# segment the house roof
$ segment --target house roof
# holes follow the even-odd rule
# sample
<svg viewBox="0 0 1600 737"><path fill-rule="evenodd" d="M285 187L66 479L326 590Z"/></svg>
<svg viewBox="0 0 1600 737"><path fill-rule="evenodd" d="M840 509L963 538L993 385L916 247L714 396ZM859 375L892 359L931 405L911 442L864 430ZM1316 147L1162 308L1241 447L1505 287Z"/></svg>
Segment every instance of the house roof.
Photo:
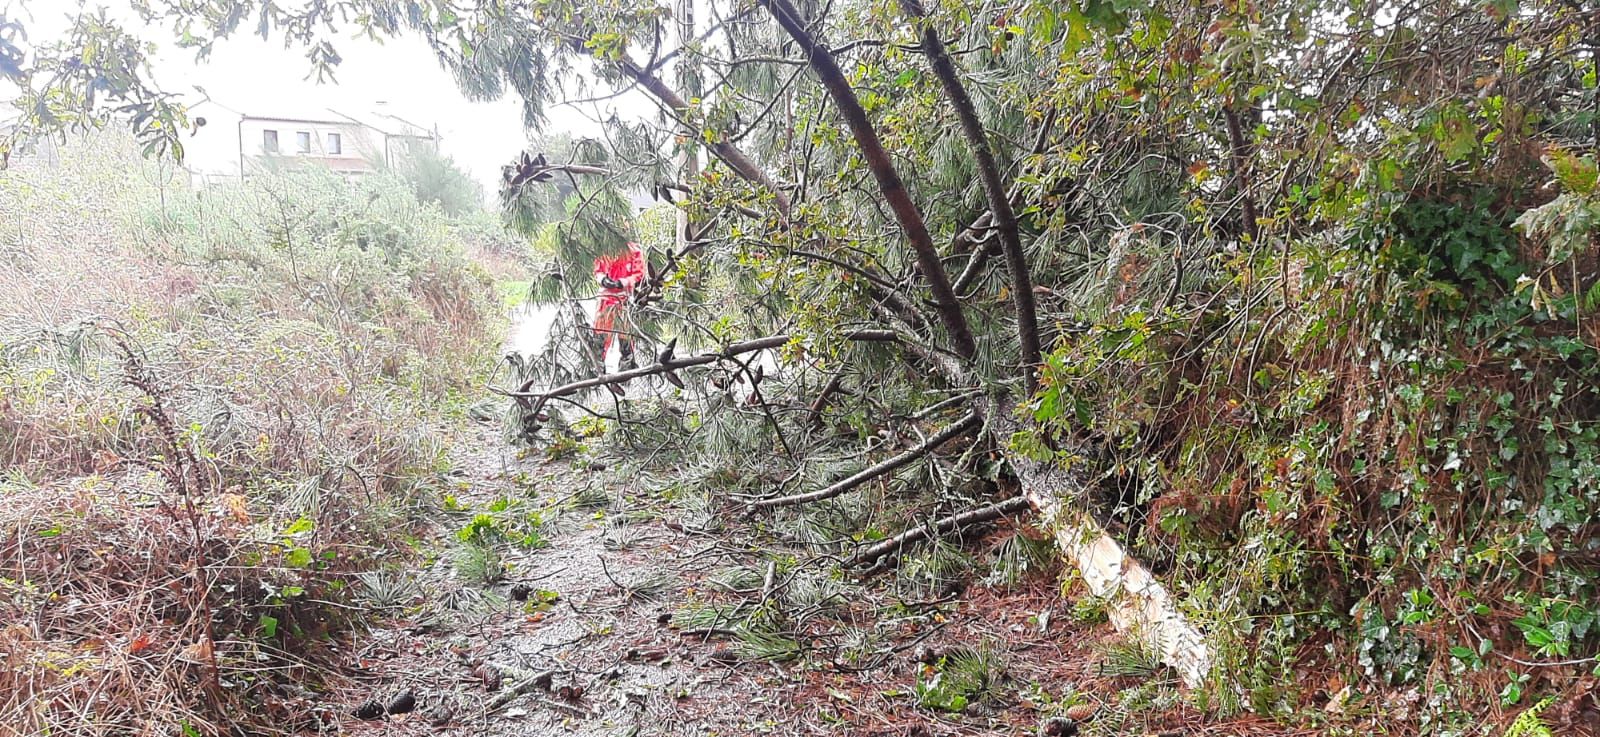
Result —
<svg viewBox="0 0 1600 737"><path fill-rule="evenodd" d="M253 99L248 107L232 106L209 98L191 107L198 110L210 105L248 120L329 125L359 125L391 137L409 137L432 138L438 137L431 128L408 120L383 110L352 109L341 105L337 108L302 99Z"/></svg>
<svg viewBox="0 0 1600 737"><path fill-rule="evenodd" d="M350 121L366 126L392 137L410 137L431 138L436 137L428 128L387 112L379 111L369 111L352 114L329 107L328 112Z"/></svg>

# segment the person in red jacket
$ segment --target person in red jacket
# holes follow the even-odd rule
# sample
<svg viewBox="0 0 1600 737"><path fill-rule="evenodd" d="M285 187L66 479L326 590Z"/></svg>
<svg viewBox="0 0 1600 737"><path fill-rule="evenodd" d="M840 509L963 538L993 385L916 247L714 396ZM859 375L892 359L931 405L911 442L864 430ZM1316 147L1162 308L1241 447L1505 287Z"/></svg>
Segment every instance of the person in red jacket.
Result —
<svg viewBox="0 0 1600 737"><path fill-rule="evenodd" d="M618 317L622 315L626 304L636 288L646 277L646 263L643 251L637 243L629 242L625 253L614 256L600 256L594 260L594 273L601 287L601 291L593 329L602 340L600 355L603 368L614 338L619 336L620 366L625 370L634 366L634 348L632 335L618 328Z"/></svg>

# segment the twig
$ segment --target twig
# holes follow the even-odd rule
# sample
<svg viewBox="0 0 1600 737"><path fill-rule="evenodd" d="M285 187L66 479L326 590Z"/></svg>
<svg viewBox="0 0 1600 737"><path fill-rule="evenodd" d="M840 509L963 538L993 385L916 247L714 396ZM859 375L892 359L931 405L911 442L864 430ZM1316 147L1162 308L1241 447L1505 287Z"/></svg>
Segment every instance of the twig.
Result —
<svg viewBox="0 0 1600 737"><path fill-rule="evenodd" d="M922 409L910 416L912 420L921 420L947 408L981 396L982 390L971 390L953 396Z"/></svg>
<svg viewBox="0 0 1600 737"><path fill-rule="evenodd" d="M774 587L776 571L776 560L769 560L764 579L760 601L764 603L770 599Z"/></svg>
<svg viewBox="0 0 1600 737"><path fill-rule="evenodd" d="M705 628L697 628L681 630L679 633L680 637L699 637L703 638L718 637L735 637L739 635L738 631L733 629L712 627Z"/></svg>
<svg viewBox="0 0 1600 737"><path fill-rule="evenodd" d="M733 361L751 385L751 396L758 404L765 417L769 421L786 457L794 458L795 454L789 442L781 424L776 417L760 388L760 377L749 369L749 362L757 358L753 355L750 361Z"/></svg>
<svg viewBox="0 0 1600 737"><path fill-rule="evenodd" d="M486 707L486 711L491 713L504 707L516 699L536 690L548 690L555 674L555 670L546 670L540 672L529 674L519 679L499 693ZM495 666L505 670L512 670L507 666Z"/></svg>

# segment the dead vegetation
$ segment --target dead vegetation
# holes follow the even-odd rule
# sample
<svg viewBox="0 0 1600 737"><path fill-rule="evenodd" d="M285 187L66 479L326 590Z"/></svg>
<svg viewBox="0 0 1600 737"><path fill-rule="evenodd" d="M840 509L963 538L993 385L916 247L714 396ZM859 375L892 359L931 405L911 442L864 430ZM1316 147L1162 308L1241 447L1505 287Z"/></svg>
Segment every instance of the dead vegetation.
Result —
<svg viewBox="0 0 1600 737"><path fill-rule="evenodd" d="M0 732L67 735L289 733L333 725L334 714L311 697L330 679L340 635L369 612L358 576L404 561L417 514L443 469L442 446L464 411L459 397L490 364L483 350L497 330L489 281L466 260L461 243L441 213L418 205L402 182L379 178L352 185L318 172L282 172L221 189L193 193L165 164L141 161L124 140L108 135L55 148L0 175L0 213L6 213L0 295L0 514Z"/></svg>

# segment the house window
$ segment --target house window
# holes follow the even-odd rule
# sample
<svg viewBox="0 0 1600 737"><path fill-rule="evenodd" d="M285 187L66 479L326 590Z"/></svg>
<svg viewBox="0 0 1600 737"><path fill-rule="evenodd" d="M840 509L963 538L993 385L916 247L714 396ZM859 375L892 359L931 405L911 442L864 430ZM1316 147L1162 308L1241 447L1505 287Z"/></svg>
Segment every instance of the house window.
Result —
<svg viewBox="0 0 1600 737"><path fill-rule="evenodd" d="M342 137L340 133L327 133L327 145L326 150L329 155L342 155Z"/></svg>
<svg viewBox="0 0 1600 737"><path fill-rule="evenodd" d="M268 129L262 131L262 149L263 153L272 154L278 153L279 149L278 132L275 130Z"/></svg>
<svg viewBox="0 0 1600 737"><path fill-rule="evenodd" d="M307 131L300 131L296 133L297 154L309 154L311 151L311 133Z"/></svg>

